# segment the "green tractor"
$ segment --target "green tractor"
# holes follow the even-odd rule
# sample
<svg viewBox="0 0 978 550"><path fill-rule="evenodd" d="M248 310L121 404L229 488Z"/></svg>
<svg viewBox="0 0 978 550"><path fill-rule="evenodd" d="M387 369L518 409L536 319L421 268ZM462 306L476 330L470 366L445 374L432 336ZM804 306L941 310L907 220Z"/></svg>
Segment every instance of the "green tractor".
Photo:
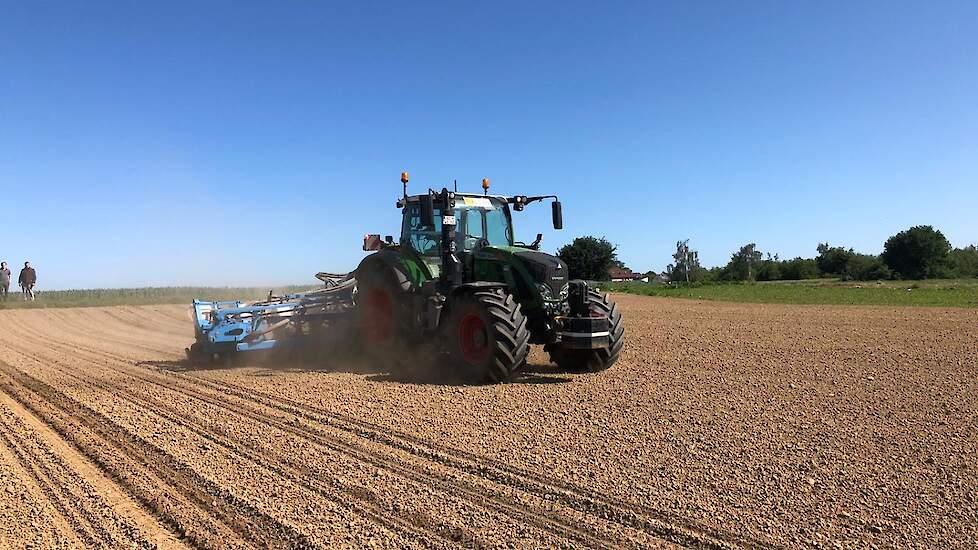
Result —
<svg viewBox="0 0 978 550"><path fill-rule="evenodd" d="M624 343L621 314L616 303L581 280L569 280L567 267L559 258L539 251L542 234L530 245L515 241L511 213L539 200L552 199L553 228L562 230L562 209L556 196L488 196L488 180L483 180L483 194L460 193L446 189L413 196L407 194L408 174L402 173L404 195L396 204L402 211L401 236L397 244L391 236L381 240L379 235L366 235L363 250L377 251L363 259L356 270L355 322L365 354L394 368L405 368L420 348L432 351L440 374L470 382L507 382L524 367L531 344L543 345L553 362L567 371L592 372L608 369L617 359Z"/></svg>

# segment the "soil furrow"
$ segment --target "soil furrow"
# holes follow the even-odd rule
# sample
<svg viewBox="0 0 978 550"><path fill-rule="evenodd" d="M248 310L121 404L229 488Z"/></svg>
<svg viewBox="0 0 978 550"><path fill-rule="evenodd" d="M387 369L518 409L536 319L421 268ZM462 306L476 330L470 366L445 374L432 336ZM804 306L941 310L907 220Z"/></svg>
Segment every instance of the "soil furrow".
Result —
<svg viewBox="0 0 978 550"><path fill-rule="evenodd" d="M94 547L97 542L90 525L86 525L77 515L76 511L68 503L64 495L52 481L49 477L39 471L38 457L28 455L23 448L9 433L9 429L5 424L0 434L0 447L7 449L17 463L19 468L42 494L45 500L53 509L57 521L66 527L62 533L76 539L79 543Z"/></svg>
<svg viewBox="0 0 978 550"><path fill-rule="evenodd" d="M84 484L80 484L78 479L72 479L71 472L51 451L40 446L38 442L25 433L24 427L5 421L0 436L48 499L70 523L86 544L93 546L113 546L123 544L106 527L106 522L100 520L92 510L92 505L105 509L105 503L91 502L90 491L74 492L70 489L77 487L85 490ZM135 540L128 540L128 545L135 544Z"/></svg>
<svg viewBox="0 0 978 550"><path fill-rule="evenodd" d="M185 547L154 518L146 512L94 464L80 454L66 441L8 395L0 391L0 411L4 416L4 424L7 428L7 434L22 442L21 447L29 449L29 456L33 465L43 467L48 478L56 482L56 489L67 493L69 502L76 504L76 511L82 514L95 531L103 533L102 539L110 546L173 549Z"/></svg>
<svg viewBox="0 0 978 550"><path fill-rule="evenodd" d="M645 532L654 537L693 547L718 548L733 546L764 547L764 543L744 540L728 535L672 524L656 516L642 517L639 513L648 515L648 511L620 510L604 502L587 499L568 491L557 491L543 483L532 483L532 479L512 475L500 470L494 472L483 463L468 464L422 447L387 437L378 437L377 432L367 431L339 415L328 416L326 425L368 440L395 448L440 465L530 494L547 502L557 501L590 518L617 523L626 527ZM588 544L609 545L632 544L625 541L603 542L599 539L587 541L589 536L581 533L579 527L580 518L562 518L540 522L527 519L528 514L521 511L522 503L513 504L510 498L503 497L496 510L544 529L559 529L569 530L571 540L582 539ZM324 421L324 417L312 418L309 413L322 413L306 407L296 410L292 403L269 402L269 397L248 392L240 387L233 387L198 377L162 371L161 374L181 377L195 384L205 383L225 394L231 393L245 399L259 400L268 406L319 421ZM132 360L121 355L87 346L72 346L75 350L94 354L93 360L103 357L109 357L127 366L132 365ZM477 505L482 500L478 489L463 492ZM381 454L375 456L382 457L368 462L379 466L385 463ZM268 416L252 417L253 420L261 421ZM400 469L395 466L386 468L395 472ZM173 385L163 384L165 388L174 389ZM406 474L409 479L414 476L416 481L416 474ZM210 403L220 406L219 402L211 400ZM199 398L199 393L187 394ZM439 481L439 487L444 487L444 481ZM154 384L160 382L146 379Z"/></svg>
<svg viewBox="0 0 978 550"><path fill-rule="evenodd" d="M241 415L250 420L267 424L299 437L303 437L334 451L342 453L362 462L393 472L412 481L434 487L453 495L464 496L471 504L487 508L548 532L558 533L562 537L593 547L616 547L629 546L635 543L627 539L607 540L584 530L580 526L585 517L569 518L542 511L531 512L525 508L526 504L499 493L494 496L487 494L491 489L484 486L460 486L460 479L423 464L424 472L402 466L399 462L379 453L369 451L361 446L349 444L336 439L324 437L320 432L296 426L279 418L274 417L200 393L197 389L186 386L177 386L163 379L146 378L147 371L143 369L120 369L107 364L103 365L121 373L136 376L145 381L188 396ZM110 358L127 367L132 367L132 361L125 357L84 346L70 346L74 352L92 354L94 360ZM608 520L613 518L590 517L591 520ZM544 495L543 502L549 502Z"/></svg>
<svg viewBox="0 0 978 550"><path fill-rule="evenodd" d="M58 339L65 342L75 342L79 338L84 341L113 344L129 349L141 350L155 355L165 353L171 350L163 342L172 340L173 334L169 337L156 331L148 330L122 323L115 327L113 323L103 323L96 325L89 323L83 318L72 318L73 310L61 310L57 312L52 312L54 317L60 320ZM158 342L158 346L147 345L146 340ZM109 319L115 319L112 315L108 315ZM39 332L34 333L38 335L43 335Z"/></svg>
<svg viewBox="0 0 978 550"><path fill-rule="evenodd" d="M0 370L8 377L4 384L8 394L34 413L41 417L63 436L69 435L77 422L121 450L131 463L142 464L200 509L215 517L245 540L257 546L268 548L310 548L315 546L302 533L262 513L232 494L201 477L189 468L144 439L121 428L110 419L69 397L45 383L0 361ZM194 542L206 547L225 546L218 535ZM57 409L61 414L43 414L39 400ZM194 525L181 524L184 536L193 536Z"/></svg>
<svg viewBox="0 0 978 550"><path fill-rule="evenodd" d="M430 549L436 542L430 539L430 534L441 538L443 543L479 548L486 546L474 534L440 522L419 510L398 517L395 511L381 507L378 496L365 487L349 487L337 484L329 484L307 477L301 466L296 464L288 457L247 443L234 441L220 431L204 429L200 423L188 422L175 407L157 399L142 397L120 385L112 386L82 379L70 373L64 373L82 384L89 384L113 395L120 395L172 423L180 426L222 447L270 470L283 478L305 487L352 513L360 515L381 525L392 523L409 539L415 539ZM338 492L369 507L356 507L348 500L337 494Z"/></svg>
<svg viewBox="0 0 978 550"><path fill-rule="evenodd" d="M159 519L176 534L197 548L244 547L244 542L223 525L218 525L160 478L147 470L146 464L129 455L112 440L102 438L64 410L17 382L18 370L0 360L0 383L8 395L69 443L98 467L120 486L128 494Z"/></svg>
<svg viewBox="0 0 978 550"><path fill-rule="evenodd" d="M254 401L289 414L294 414L409 453L460 471L524 491L555 498L570 508L638 529L686 546L721 547L729 544L760 548L774 547L767 543L679 521L651 508L609 499L586 489L545 475L541 473L515 467L467 452L442 446L352 417L285 398L274 396L231 383L166 371L171 375L190 379L209 387L245 399Z"/></svg>
<svg viewBox="0 0 978 550"><path fill-rule="evenodd" d="M524 376L505 386L457 386L374 372L352 357L326 370L261 362L256 356L212 369L184 364L182 350L193 338L184 306L168 306L0 311L0 359L31 378L0 373L0 403L15 413L0 430L0 546L76 547L107 544L102 529L126 546L111 517L86 500L67 517L54 505L85 494L85 480L123 517L156 534L192 530L186 544L202 547L260 547L259 537L224 524L232 497L325 547L483 546L496 548L603 547L803 548L974 547L978 537L978 478L976 313L962 310L729 304L618 296L631 336L614 368L598 374L569 374L550 367L546 354L534 349ZM66 461L69 471L43 453L49 448ZM276 528L269 522L254 528L263 536ZM21 419L31 431L17 431Z"/></svg>
<svg viewBox="0 0 978 550"><path fill-rule="evenodd" d="M380 526L388 526L392 523L401 523L410 534L404 540L418 539L423 547L432 547L437 539L431 539L428 535L434 535L441 538L444 544L456 545L460 544L471 547L482 546L477 537L462 526L446 524L417 507L408 516L406 510L395 504L395 510L387 510L377 507L375 513L362 514ZM328 485L307 478L308 468L292 463L290 458L275 452L266 447L248 446L254 452L246 452L247 459L259 464L278 476L292 481L307 488L341 506L349 508L351 504L341 495L374 505L378 504L378 498L365 488ZM235 443L212 429L205 429L202 423L195 424L186 421L173 407L158 400L154 401L138 396L131 390L127 390L125 383L116 388L97 382L97 376L84 379L66 370L55 370L59 375L71 379L70 385L78 387L89 386L98 388L108 396L116 398L121 395L130 396L141 402L147 414L157 415L174 423L185 427L211 441L226 447L235 454L241 454L242 443ZM21 343L14 347L26 357L32 356L26 350L30 347L30 343ZM117 373L125 375L129 381L139 381L129 371L110 369ZM276 460L286 464L293 464L293 468L285 469L276 464ZM51 359L51 364L58 365L58 359ZM168 414L165 410L174 410L176 414ZM397 514L401 514L405 518L399 521ZM418 529L425 528L431 531L423 532ZM99 368L109 368L106 364ZM149 404L155 402L158 406Z"/></svg>
<svg viewBox="0 0 978 550"><path fill-rule="evenodd" d="M493 495L488 487L461 485L458 478L438 471L429 465L421 465L419 470L405 466L388 456L367 450L361 446L347 443L303 426L298 426L285 420L265 414L209 396L187 386L180 386L143 377L142 380L221 408L250 420L272 426L280 430L316 443L332 451L347 455L361 462L395 473L408 480L439 489L449 494L465 497L471 504L489 509L543 530L591 547L608 547L617 548L633 545L631 540L605 540L579 527L572 518L529 511L521 501L517 501L498 493Z"/></svg>

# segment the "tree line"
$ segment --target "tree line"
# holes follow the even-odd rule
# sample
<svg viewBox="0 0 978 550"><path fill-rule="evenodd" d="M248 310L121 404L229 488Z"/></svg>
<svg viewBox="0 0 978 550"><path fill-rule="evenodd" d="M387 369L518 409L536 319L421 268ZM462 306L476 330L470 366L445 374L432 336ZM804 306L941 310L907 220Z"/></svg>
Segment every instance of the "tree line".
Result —
<svg viewBox="0 0 978 550"><path fill-rule="evenodd" d="M727 265L708 268L701 266L697 251L691 248L688 240L677 241L675 254L661 275L672 282L689 283L736 281L798 280L831 277L849 280L916 279L937 278L978 278L978 250L975 245L954 249L943 234L930 225L912 227L888 238L880 255L858 253L853 248L820 243L816 246L817 257L782 259L776 254L764 253L753 243L745 244L732 254ZM568 264L571 277L592 280L607 280L609 268L625 266L617 259L617 248L605 239L590 236L578 238L558 251L558 256ZM658 276L655 272L647 272L650 278Z"/></svg>

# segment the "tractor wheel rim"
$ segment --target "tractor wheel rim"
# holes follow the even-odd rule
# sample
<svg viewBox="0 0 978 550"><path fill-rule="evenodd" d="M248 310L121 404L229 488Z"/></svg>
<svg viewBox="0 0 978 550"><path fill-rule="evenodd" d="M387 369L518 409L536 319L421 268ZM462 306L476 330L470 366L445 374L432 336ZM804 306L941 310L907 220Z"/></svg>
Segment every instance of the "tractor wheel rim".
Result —
<svg viewBox="0 0 978 550"><path fill-rule="evenodd" d="M488 358L490 353L488 331L487 323L478 314L467 314L460 322L458 333L459 343L459 347L463 357L466 362L472 365L476 365L484 363Z"/></svg>
<svg viewBox="0 0 978 550"><path fill-rule="evenodd" d="M391 296L385 290L378 288L373 288L368 291L365 302L365 312L363 329L369 341L375 344L385 342L391 335L393 311Z"/></svg>

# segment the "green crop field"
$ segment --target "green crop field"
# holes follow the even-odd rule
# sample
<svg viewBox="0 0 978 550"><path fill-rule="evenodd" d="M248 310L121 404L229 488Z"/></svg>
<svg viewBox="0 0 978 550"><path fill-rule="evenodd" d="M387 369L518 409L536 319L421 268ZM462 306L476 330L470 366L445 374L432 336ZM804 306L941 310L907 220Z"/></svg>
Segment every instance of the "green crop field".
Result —
<svg viewBox="0 0 978 550"><path fill-rule="evenodd" d="M32 302L24 301L20 292L12 289L8 299L0 302L0 309L104 306L125 305L173 304L190 304L194 298L209 300L255 300L267 297L270 288L233 287L151 287L146 288L61 290L36 292L36 300ZM300 286L295 285L273 289L277 295L308 290L315 287L308 285Z"/></svg>
<svg viewBox="0 0 978 550"><path fill-rule="evenodd" d="M978 279L949 279L916 281L844 282L833 279L819 279L799 281L786 281L678 286L634 282L622 283L597 283L601 288L634 294L692 299L743 302L796 304L875 305L978 308Z"/></svg>

